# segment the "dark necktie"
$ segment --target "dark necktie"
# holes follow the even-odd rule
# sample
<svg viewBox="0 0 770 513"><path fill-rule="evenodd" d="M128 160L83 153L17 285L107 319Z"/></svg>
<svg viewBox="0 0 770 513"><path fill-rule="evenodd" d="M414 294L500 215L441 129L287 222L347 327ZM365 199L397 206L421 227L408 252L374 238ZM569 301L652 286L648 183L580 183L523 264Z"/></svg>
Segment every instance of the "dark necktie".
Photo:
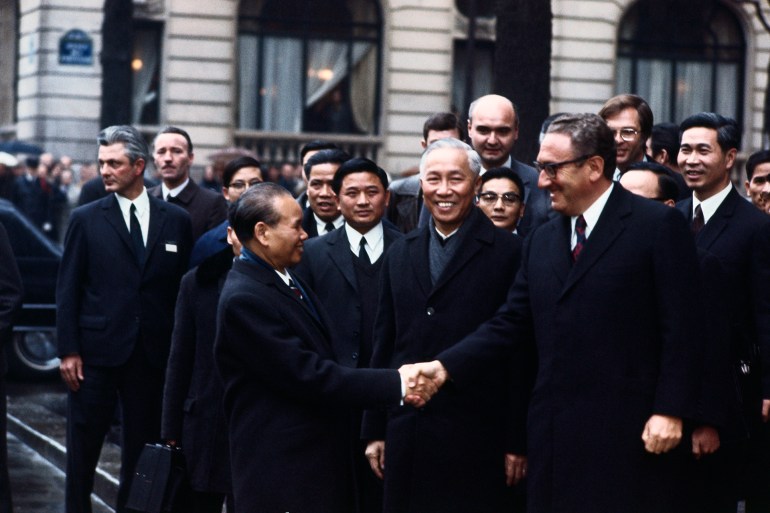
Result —
<svg viewBox="0 0 770 513"><path fill-rule="evenodd" d="M366 243L365 237L362 237L360 241L359 253L358 256L362 263L367 265L371 265L371 261L365 247Z"/></svg>
<svg viewBox="0 0 770 513"><path fill-rule="evenodd" d="M703 213L700 204L695 207L694 216L691 225L691 230L693 235L697 235L705 225L705 221Z"/></svg>
<svg viewBox="0 0 770 513"><path fill-rule="evenodd" d="M586 241L586 237L585 233L587 225L583 215L580 215L576 221L575 227L575 231L577 239L575 247L572 251L572 255L573 261L576 261L583 250Z"/></svg>
<svg viewBox="0 0 770 513"><path fill-rule="evenodd" d="M143 265L145 256L145 247L142 235L141 227L138 219L136 215L136 206L132 203L130 207L130 233L133 247L137 261L141 265Z"/></svg>
<svg viewBox="0 0 770 513"><path fill-rule="evenodd" d="M327 233L331 232L335 230L335 227L333 223L331 222L327 222L325 226L325 232Z"/></svg>
<svg viewBox="0 0 770 513"><path fill-rule="evenodd" d="M296 297L301 301L304 299L301 291L296 285L294 281L290 277L289 282L289 287Z"/></svg>

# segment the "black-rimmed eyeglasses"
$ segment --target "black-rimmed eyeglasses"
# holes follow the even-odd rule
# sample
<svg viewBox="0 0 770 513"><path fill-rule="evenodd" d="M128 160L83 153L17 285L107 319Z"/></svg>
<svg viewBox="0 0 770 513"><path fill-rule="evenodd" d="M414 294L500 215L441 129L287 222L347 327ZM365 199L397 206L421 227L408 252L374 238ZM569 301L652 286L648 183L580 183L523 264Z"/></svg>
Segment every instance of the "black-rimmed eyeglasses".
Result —
<svg viewBox="0 0 770 513"><path fill-rule="evenodd" d="M507 206L513 206L521 201L521 196L515 193L511 192L500 194L491 191L487 191L478 195L479 202L489 205L495 205L499 199L502 199L503 204Z"/></svg>
<svg viewBox="0 0 770 513"><path fill-rule="evenodd" d="M559 168L569 164L581 163L593 156L594 155L584 155L570 160L553 163L541 163L537 161L533 161L533 166L540 172L545 172L548 177L552 179L556 178Z"/></svg>

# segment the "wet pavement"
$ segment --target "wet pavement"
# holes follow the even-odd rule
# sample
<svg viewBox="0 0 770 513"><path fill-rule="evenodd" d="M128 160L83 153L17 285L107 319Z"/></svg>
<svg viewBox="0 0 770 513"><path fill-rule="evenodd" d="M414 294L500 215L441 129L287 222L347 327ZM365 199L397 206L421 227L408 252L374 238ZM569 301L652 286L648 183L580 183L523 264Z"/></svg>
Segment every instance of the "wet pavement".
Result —
<svg viewBox="0 0 770 513"><path fill-rule="evenodd" d="M9 467L14 507L14 513L60 513L64 511L64 488L65 476L63 472L13 435L8 435ZM92 499L93 505L93 513L113 513L114 509L108 506L95 495Z"/></svg>
<svg viewBox="0 0 770 513"><path fill-rule="evenodd" d="M66 457L65 445L66 427L66 392L60 381L40 383L8 383L8 436L9 468L15 513L58 513L64 511L64 472ZM119 465L119 448L116 444L118 433L113 431L105 442L97 471L92 499L94 513L112 513L117 491Z"/></svg>

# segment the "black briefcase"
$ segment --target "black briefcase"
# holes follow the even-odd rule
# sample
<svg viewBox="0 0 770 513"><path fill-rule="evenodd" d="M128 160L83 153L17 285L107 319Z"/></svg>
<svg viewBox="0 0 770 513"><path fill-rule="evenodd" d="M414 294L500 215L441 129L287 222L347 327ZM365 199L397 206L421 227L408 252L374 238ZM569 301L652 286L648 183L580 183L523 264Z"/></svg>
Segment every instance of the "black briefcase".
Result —
<svg viewBox="0 0 770 513"><path fill-rule="evenodd" d="M161 444L146 444L142 451L136 466L126 506L129 510L145 513L179 512L188 511L189 485L187 481L185 459L181 449Z"/></svg>

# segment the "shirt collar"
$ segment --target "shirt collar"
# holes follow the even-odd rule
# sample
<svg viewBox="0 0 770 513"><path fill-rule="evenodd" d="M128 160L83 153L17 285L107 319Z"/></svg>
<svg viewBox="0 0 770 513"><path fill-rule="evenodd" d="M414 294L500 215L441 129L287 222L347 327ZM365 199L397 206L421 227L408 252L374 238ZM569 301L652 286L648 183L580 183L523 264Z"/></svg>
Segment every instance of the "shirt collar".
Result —
<svg viewBox="0 0 770 513"><path fill-rule="evenodd" d="M313 212L313 216L317 226L318 235L322 235L326 233L325 228L327 222L322 220ZM335 220L331 221L335 228L336 229L340 228L344 223L344 217L340 214Z"/></svg>
<svg viewBox="0 0 770 513"><path fill-rule="evenodd" d="M716 194L705 200L701 201L698 200L693 192L693 218L695 209L699 205L701 205L701 209L704 217L704 223L707 223L730 192L732 188L732 183L729 181L725 188Z"/></svg>
<svg viewBox="0 0 770 513"><path fill-rule="evenodd" d="M381 221L364 234L362 234L346 223L344 226L351 249L356 254L358 254L360 245L361 238L365 236L367 245L376 251L376 248L382 243L384 234L382 222Z"/></svg>
<svg viewBox="0 0 770 513"><path fill-rule="evenodd" d="M119 194L115 193L120 209L124 216L128 216L130 211L130 207L132 203L135 205L138 217L143 217L145 213L149 210L149 197L146 188L143 187L142 191L138 197L133 200L131 200Z"/></svg>
<svg viewBox="0 0 770 513"><path fill-rule="evenodd" d="M176 187L172 189L168 188L165 183L161 183L162 195L163 199L167 199L169 197L175 197L186 187L190 180L188 176L183 183Z"/></svg>
<svg viewBox="0 0 770 513"><path fill-rule="evenodd" d="M614 187L614 182L612 182L605 192L596 199L594 203L585 210L582 215L586 223L586 228L585 235L588 239L592 230L596 225ZM574 233L576 221L579 216L572 216L571 221L572 232Z"/></svg>

